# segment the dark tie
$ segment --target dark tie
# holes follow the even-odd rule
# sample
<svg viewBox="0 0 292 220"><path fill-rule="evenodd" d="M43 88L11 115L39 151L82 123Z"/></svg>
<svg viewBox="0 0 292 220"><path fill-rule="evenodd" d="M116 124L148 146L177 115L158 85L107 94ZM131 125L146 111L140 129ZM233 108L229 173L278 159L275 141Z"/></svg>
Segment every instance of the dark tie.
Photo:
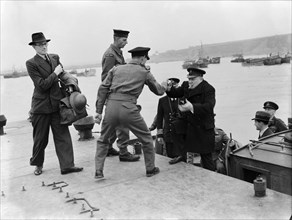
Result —
<svg viewBox="0 0 292 220"><path fill-rule="evenodd" d="M47 54L46 53L45 57L48 64L51 65L51 63L49 59Z"/></svg>

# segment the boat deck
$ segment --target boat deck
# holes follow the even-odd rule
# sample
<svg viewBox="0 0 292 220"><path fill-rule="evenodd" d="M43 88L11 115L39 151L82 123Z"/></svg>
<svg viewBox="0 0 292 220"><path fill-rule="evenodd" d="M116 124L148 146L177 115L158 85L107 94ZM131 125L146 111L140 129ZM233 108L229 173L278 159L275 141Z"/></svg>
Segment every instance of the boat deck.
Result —
<svg viewBox="0 0 292 220"><path fill-rule="evenodd" d="M291 215L291 196L268 189L265 197L255 197L253 184L203 169L183 162L173 165L168 164L169 158L158 155L156 157L156 164L162 172L148 179L145 174L144 159L131 163L119 162L118 157L110 157L106 159L104 174L105 180L94 180L94 165L95 145L98 134L94 133L95 138L87 141L78 141L79 135L72 125L70 129L74 146L75 165L84 167L83 172L64 175L60 174L59 166L51 135L46 152L43 174L37 177L33 173L34 167L29 166L29 160L32 150L32 127L28 121L20 121L7 124L4 128L5 135L1 135L1 219L90 219L94 218L103 219L232 219L289 219ZM54 189L53 182L57 183Z"/></svg>

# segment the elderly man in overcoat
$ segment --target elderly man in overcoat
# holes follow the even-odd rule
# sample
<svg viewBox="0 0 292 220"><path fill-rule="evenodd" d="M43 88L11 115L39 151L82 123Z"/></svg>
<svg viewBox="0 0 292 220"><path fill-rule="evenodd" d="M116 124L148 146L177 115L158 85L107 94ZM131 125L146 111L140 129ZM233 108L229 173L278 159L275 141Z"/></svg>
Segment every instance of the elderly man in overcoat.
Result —
<svg viewBox="0 0 292 220"><path fill-rule="evenodd" d="M212 154L215 144L215 134L214 129L215 125L214 118L214 107L216 102L215 95L215 88L206 81L202 76L207 72L194 66L187 67L188 75L188 81L184 81L180 87L176 88L172 87L168 87L167 96L172 97L181 98L179 110L184 113L185 119L185 125L184 127L186 135L185 146L188 153L199 153L201 157L201 167L214 171L215 169L215 165L212 158Z"/></svg>

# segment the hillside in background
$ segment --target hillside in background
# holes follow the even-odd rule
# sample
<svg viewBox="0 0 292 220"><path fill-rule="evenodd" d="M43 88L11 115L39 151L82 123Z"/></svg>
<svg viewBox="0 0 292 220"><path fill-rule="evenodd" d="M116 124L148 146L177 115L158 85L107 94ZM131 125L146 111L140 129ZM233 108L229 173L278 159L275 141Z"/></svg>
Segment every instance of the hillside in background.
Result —
<svg viewBox="0 0 292 220"><path fill-rule="evenodd" d="M223 57L230 57L236 54L243 54L244 56L255 55L267 55L271 53L274 54L286 54L287 52L291 52L291 34L286 34L282 35L278 35L266 37L245 40L229 42L213 44L207 44L205 45L202 41L203 55L205 56L214 57L218 56ZM149 61L157 63L159 62L178 61L197 58L201 47L201 45L196 45L198 46L193 46L186 49L176 50L171 50L161 53L157 53L151 56Z"/></svg>

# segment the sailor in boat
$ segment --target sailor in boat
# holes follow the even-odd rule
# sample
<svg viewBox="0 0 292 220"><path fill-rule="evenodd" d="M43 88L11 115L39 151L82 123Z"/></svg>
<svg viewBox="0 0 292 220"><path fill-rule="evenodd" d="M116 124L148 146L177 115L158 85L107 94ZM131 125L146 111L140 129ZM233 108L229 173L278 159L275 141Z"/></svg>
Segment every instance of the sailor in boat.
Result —
<svg viewBox="0 0 292 220"><path fill-rule="evenodd" d="M271 101L266 101L268 102L265 102L263 107L267 113L268 112L271 115L268 126L269 126L270 129L275 133L286 130L288 129L285 123L280 119L275 117L276 112L279 108L279 106L275 103Z"/></svg>
<svg viewBox="0 0 292 220"><path fill-rule="evenodd" d="M258 139L262 138L269 135L273 134L273 132L268 126L268 125L270 118L270 114L268 112L264 111L257 111L255 116L256 117L251 120L254 120L254 124L256 128L259 132L259 136Z"/></svg>

